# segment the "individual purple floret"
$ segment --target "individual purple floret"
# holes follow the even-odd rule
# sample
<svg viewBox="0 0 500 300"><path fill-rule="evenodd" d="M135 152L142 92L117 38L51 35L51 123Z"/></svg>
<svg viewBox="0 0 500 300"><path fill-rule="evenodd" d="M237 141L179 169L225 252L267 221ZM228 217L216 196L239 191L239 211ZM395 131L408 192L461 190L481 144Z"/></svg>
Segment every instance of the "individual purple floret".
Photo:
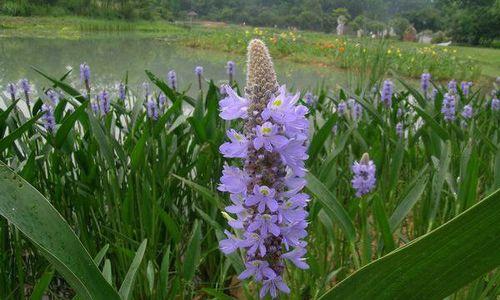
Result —
<svg viewBox="0 0 500 300"><path fill-rule="evenodd" d="M337 105L337 111L339 115L340 116L345 114L347 107L347 106L346 102L343 101L341 102Z"/></svg>
<svg viewBox="0 0 500 300"><path fill-rule="evenodd" d="M352 169L354 176L351 182L353 187L356 191L356 196L361 197L366 194L370 192L375 188L376 180L375 176L376 168L372 160L370 160L368 153L364 153L360 161L359 162L355 161L352 167Z"/></svg>
<svg viewBox="0 0 500 300"><path fill-rule="evenodd" d="M90 90L90 70L89 66L85 63L81 63L83 64L80 64L80 79L82 84L84 84L85 88L88 90Z"/></svg>
<svg viewBox="0 0 500 300"><path fill-rule="evenodd" d="M446 93L443 100L441 111L446 121L451 121L455 120L455 98L454 94Z"/></svg>
<svg viewBox="0 0 500 300"><path fill-rule="evenodd" d="M461 114L463 118L468 119L472 118L473 114L473 109L471 105L469 104L467 105L465 105Z"/></svg>
<svg viewBox="0 0 500 300"><path fill-rule="evenodd" d="M290 289L283 280L286 259L301 269L305 269L309 267L305 261L306 243L303 239L307 236L306 208L309 196L300 192L306 183L304 177L306 172L304 162L307 157L308 122L306 118L307 108L297 103L301 94L289 94L284 86L279 87L271 60L267 48L260 40L252 40L249 45L247 81L245 97L241 97L229 86L224 86L228 96L220 101L220 116L226 120L244 119L243 133L230 129L227 134L230 141L225 143L219 148L224 157L241 159L245 162L243 169L225 165L218 190L230 193L231 204L224 209L234 217L228 223L238 234L226 233L227 238L219 242L220 249L225 255L240 249L244 251L245 270L239 275L239 279L251 278L261 284L260 297L264 298L268 293L274 298L278 297L279 292L290 293Z"/></svg>
<svg viewBox="0 0 500 300"><path fill-rule="evenodd" d="M455 80L451 80L450 82L449 80L448 87L449 93L456 94L457 92L457 82Z"/></svg>
<svg viewBox="0 0 500 300"><path fill-rule="evenodd" d="M7 92L10 96L13 102L15 100L17 92L17 88L15 84L13 83L9 83L7 86Z"/></svg>
<svg viewBox="0 0 500 300"><path fill-rule="evenodd" d="M500 109L500 100L496 97L494 97L491 101L491 107L492 111L499 111Z"/></svg>
<svg viewBox="0 0 500 300"><path fill-rule="evenodd" d="M421 88L424 93L425 96L427 96L427 92L430 86L431 73L423 73L421 76Z"/></svg>
<svg viewBox="0 0 500 300"><path fill-rule="evenodd" d="M107 91L103 90L103 91L99 93L98 98L99 96L99 108L101 112L102 115L106 115L110 110L110 99L109 94Z"/></svg>
<svg viewBox="0 0 500 300"><path fill-rule="evenodd" d="M403 137L403 124L400 122L399 121L396 125L396 133L400 139Z"/></svg>
<svg viewBox="0 0 500 300"><path fill-rule="evenodd" d="M235 73L235 69L236 65L235 64L233 61L228 61L226 65L226 70L229 77L229 83L230 85L233 81L233 80Z"/></svg>
<svg viewBox="0 0 500 300"><path fill-rule="evenodd" d="M125 84L121 83L120 83L118 87L118 95L120 100L124 101L126 98L126 88Z"/></svg>
<svg viewBox="0 0 500 300"><path fill-rule="evenodd" d="M175 70L170 70L167 75L167 81L170 87L174 90L178 89L177 88L177 76Z"/></svg>
<svg viewBox="0 0 500 300"><path fill-rule="evenodd" d="M55 120L54 111L54 107L50 104L43 104L41 109L44 113L42 120L44 128L49 132L52 133L55 131L56 124Z"/></svg>
<svg viewBox="0 0 500 300"><path fill-rule="evenodd" d="M157 104L156 103L153 99L149 99L146 104L147 108L147 116L153 120L157 120L159 115L158 108Z"/></svg>
<svg viewBox="0 0 500 300"><path fill-rule="evenodd" d="M461 82L461 89L464 96L468 96L470 89L471 85L472 87L472 82L468 82L465 81Z"/></svg>
<svg viewBox="0 0 500 300"><path fill-rule="evenodd" d="M393 88L393 83L389 80L385 80L381 91L381 99L384 104L387 108L391 107L392 102Z"/></svg>

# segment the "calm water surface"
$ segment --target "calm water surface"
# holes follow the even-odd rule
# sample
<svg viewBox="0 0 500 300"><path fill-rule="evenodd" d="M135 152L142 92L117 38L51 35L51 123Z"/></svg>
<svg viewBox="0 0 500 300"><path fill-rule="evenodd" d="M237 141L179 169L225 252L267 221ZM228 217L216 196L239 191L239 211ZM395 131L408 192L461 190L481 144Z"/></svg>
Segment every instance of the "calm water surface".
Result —
<svg viewBox="0 0 500 300"><path fill-rule="evenodd" d="M38 88L50 85L48 81L34 71L31 67L36 67L48 74L55 77L61 77L67 70L74 69L68 81L80 88L78 67L81 62L85 62L91 66L92 85L97 89L113 87L124 78L127 71L129 75L129 84L132 90L139 91L142 83L147 80L144 70L149 70L164 79L168 70L175 69L178 76L179 85L183 90L190 88L190 94L194 93L197 82L193 71L196 65L204 66L204 76L214 80L217 84L227 79L225 64L227 60L234 60L237 64L237 70L236 79L243 85L245 76L244 72L245 58L234 54L180 47L172 45L158 38L142 37L131 34L100 34L86 35L73 40L67 39L56 39L13 37L0 37L0 88L3 93L8 82L16 82L21 78L27 77ZM275 63L280 83L284 83L291 88L304 90L313 89L322 83L328 86L345 83L345 74L338 71L334 72L324 67L301 65L277 60Z"/></svg>

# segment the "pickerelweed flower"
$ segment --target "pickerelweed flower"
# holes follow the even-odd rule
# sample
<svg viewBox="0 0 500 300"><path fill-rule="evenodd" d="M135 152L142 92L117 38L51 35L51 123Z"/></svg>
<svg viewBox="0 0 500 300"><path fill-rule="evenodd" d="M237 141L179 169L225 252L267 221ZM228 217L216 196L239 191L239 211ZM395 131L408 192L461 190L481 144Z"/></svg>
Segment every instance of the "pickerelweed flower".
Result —
<svg viewBox="0 0 500 300"><path fill-rule="evenodd" d="M194 70L196 77L197 75L199 86L200 91L202 88L202 83L203 67L201 66L197 66L197 68L196 66Z"/></svg>
<svg viewBox="0 0 500 300"><path fill-rule="evenodd" d="M443 100L441 111L446 121L451 121L455 120L455 98L454 94L446 93Z"/></svg>
<svg viewBox="0 0 500 300"><path fill-rule="evenodd" d="M52 134L55 130L56 125L54 113L54 106L51 104L47 103L42 105L42 108L41 108L44 113L43 117L42 118L43 125L46 130Z"/></svg>
<svg viewBox="0 0 500 300"><path fill-rule="evenodd" d="M153 120L157 120L159 115L158 108L157 104L156 103L153 99L149 99L146 104L147 108L147 116Z"/></svg>
<svg viewBox="0 0 500 300"><path fill-rule="evenodd" d="M102 115L106 115L110 110L110 100L109 93L105 90L104 90L100 92L98 96L99 98L99 110L100 110Z"/></svg>
<svg viewBox="0 0 500 300"><path fill-rule="evenodd" d="M363 112L363 108L361 104L355 101L353 101L351 105L351 109L352 115L353 120L357 121L358 120L362 117Z"/></svg>
<svg viewBox="0 0 500 300"><path fill-rule="evenodd" d="M305 103L309 106L310 106L310 107L315 105L315 99L314 95L310 92L307 92L304 96Z"/></svg>
<svg viewBox="0 0 500 300"><path fill-rule="evenodd" d="M226 69L229 79L229 83L230 85L233 81L233 80L235 73L236 64L232 61L228 61L226 65Z"/></svg>
<svg viewBox="0 0 500 300"><path fill-rule="evenodd" d="M436 100L435 99L438 93L438 90L435 88L433 88L432 93L432 100Z"/></svg>
<svg viewBox="0 0 500 300"><path fill-rule="evenodd" d="M387 108L391 107L392 101L393 89L393 85L392 81L388 80L385 80L381 91L381 99L385 106Z"/></svg>
<svg viewBox="0 0 500 300"><path fill-rule="evenodd" d="M46 91L46 94L49 98L53 107L56 107L58 105L60 98L60 94L56 91L52 89L50 89Z"/></svg>
<svg viewBox="0 0 500 300"><path fill-rule="evenodd" d="M149 83L145 82L144 83L143 81L142 86L145 92L145 101L147 102L149 99L151 93L151 89Z"/></svg>
<svg viewBox="0 0 500 300"><path fill-rule="evenodd" d="M457 82L455 80L451 80L450 82L449 80L448 87L449 93L456 94L457 92Z"/></svg>
<svg viewBox="0 0 500 300"><path fill-rule="evenodd" d="M124 101L126 98L126 88L125 84L121 83L120 83L118 87L118 95L120 100Z"/></svg>
<svg viewBox="0 0 500 300"><path fill-rule="evenodd" d="M464 96L468 96L471 85L472 87L472 82L470 82L462 81L461 83L461 87L462 93Z"/></svg>
<svg viewBox="0 0 500 300"><path fill-rule="evenodd" d="M423 73L421 76L421 88L424 93L425 96L427 96L427 92L430 86L431 73Z"/></svg>
<svg viewBox="0 0 500 300"><path fill-rule="evenodd" d="M27 104L31 103L30 102L31 86L28 80L29 79L23 78L25 79L21 79L18 83L22 90L24 94L25 98Z"/></svg>
<svg viewBox="0 0 500 300"><path fill-rule="evenodd" d="M160 109L163 111L163 110L166 105L167 99L166 95L162 92L160 92L160 94L158 96L158 101Z"/></svg>
<svg viewBox="0 0 500 300"><path fill-rule="evenodd" d="M470 104L463 106L463 110L461 114L463 118L468 119L472 118L473 114L473 109L471 105Z"/></svg>
<svg viewBox="0 0 500 300"><path fill-rule="evenodd" d="M491 107L492 111L499 111L500 109L500 100L496 97L494 97L491 101Z"/></svg>
<svg viewBox="0 0 500 300"><path fill-rule="evenodd" d="M306 207L309 196L300 192L306 183L304 162L307 158L308 122L305 116L309 109L297 103L301 94L289 94L284 86L279 87L272 62L267 48L261 40L251 40L248 49L248 67L245 97L241 97L229 86L224 86L228 96L220 101L220 116L226 120L244 119L243 133L230 129L227 134L230 141L219 147L224 157L244 159L243 169L225 165L218 190L230 193L230 198L233 204L225 208L227 212L235 215L234 219L229 219L229 225L235 230L235 234L225 231L227 238L218 242L222 253L228 254L240 249L245 251L245 269L238 277L243 280L251 277L262 285L260 292L262 298L269 294L274 298L278 296L279 291L289 294L290 290L283 280L286 259L303 270L309 267L303 257L306 253L306 242L302 240L307 236Z"/></svg>
<svg viewBox="0 0 500 300"><path fill-rule="evenodd" d="M17 88L15 84L13 83L9 83L7 86L7 92L10 96L13 102L15 100L17 92Z"/></svg>
<svg viewBox="0 0 500 300"><path fill-rule="evenodd" d="M396 132L397 136L401 139L403 136L403 124L400 122L399 121L396 125Z"/></svg>
<svg viewBox="0 0 500 300"><path fill-rule="evenodd" d="M96 94L96 100L92 102L91 103L91 108L94 114L98 114L99 110L98 97Z"/></svg>
<svg viewBox="0 0 500 300"><path fill-rule="evenodd" d="M167 81L169 85L173 90L177 90L177 76L175 70L170 70L167 74Z"/></svg>
<svg viewBox="0 0 500 300"><path fill-rule="evenodd" d="M337 105L337 111L339 115L340 116L345 114L347 107L347 106L346 102L343 101L341 102Z"/></svg>
<svg viewBox="0 0 500 300"><path fill-rule="evenodd" d="M366 194L370 192L374 189L376 182L375 171L376 173L376 168L372 160L370 160L368 153L364 153L360 161L359 162L355 161L352 167L352 169L354 176L351 182L353 187L356 191L356 196L361 197Z"/></svg>
<svg viewBox="0 0 500 300"><path fill-rule="evenodd" d="M85 88L88 90L90 90L90 68L86 63L82 63L81 65L80 63L80 79L82 84L84 84Z"/></svg>

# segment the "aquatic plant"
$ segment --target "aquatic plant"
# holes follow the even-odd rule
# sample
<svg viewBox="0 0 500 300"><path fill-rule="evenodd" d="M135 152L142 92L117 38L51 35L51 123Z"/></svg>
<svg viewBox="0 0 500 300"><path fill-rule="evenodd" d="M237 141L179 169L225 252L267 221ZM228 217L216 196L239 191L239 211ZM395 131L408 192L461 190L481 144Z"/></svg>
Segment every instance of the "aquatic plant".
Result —
<svg viewBox="0 0 500 300"><path fill-rule="evenodd" d="M252 40L248 47L247 86L245 98L237 96L230 86L225 86L229 96L220 102L222 118L226 120L244 118L244 130L241 134L232 129L227 132L230 142L224 143L219 149L225 158L240 158L244 160L244 169L225 166L219 190L229 192L233 205L227 207L225 211L236 214L236 218L228 223L238 232L235 236L226 231L227 239L220 241L220 248L226 255L240 248L245 250L245 270L237 277L243 280L253 276L254 281L261 283L260 298L269 293L273 298L277 297L279 291L289 294L290 290L284 281L286 259L303 269L309 268L304 259L306 242L302 240L307 236L306 207L309 196L300 192L306 183L303 178L305 174L304 162L307 158L306 149L308 122L305 117L308 108L298 104L299 94L290 95L284 86L278 86L273 65L266 46L259 40Z"/></svg>

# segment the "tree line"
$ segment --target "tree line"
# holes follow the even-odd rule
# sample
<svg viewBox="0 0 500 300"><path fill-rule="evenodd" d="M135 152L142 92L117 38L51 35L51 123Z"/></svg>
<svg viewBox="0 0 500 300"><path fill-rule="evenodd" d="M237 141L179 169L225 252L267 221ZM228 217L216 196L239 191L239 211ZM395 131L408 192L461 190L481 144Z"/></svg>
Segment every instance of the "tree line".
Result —
<svg viewBox="0 0 500 300"><path fill-rule="evenodd" d="M0 4L1 14L22 16L45 15L59 16L64 15L73 15L131 20L138 19L187 20L190 12L196 12L198 19L259 26L284 27L295 27L300 29L330 32L334 32L337 25L337 19L341 14L347 18L347 25L354 30L376 31L392 27L398 32L404 31L410 24L419 31L427 30L440 33L458 43L491 45L500 38L500 0L329 0L149 0L3 0Z"/></svg>

